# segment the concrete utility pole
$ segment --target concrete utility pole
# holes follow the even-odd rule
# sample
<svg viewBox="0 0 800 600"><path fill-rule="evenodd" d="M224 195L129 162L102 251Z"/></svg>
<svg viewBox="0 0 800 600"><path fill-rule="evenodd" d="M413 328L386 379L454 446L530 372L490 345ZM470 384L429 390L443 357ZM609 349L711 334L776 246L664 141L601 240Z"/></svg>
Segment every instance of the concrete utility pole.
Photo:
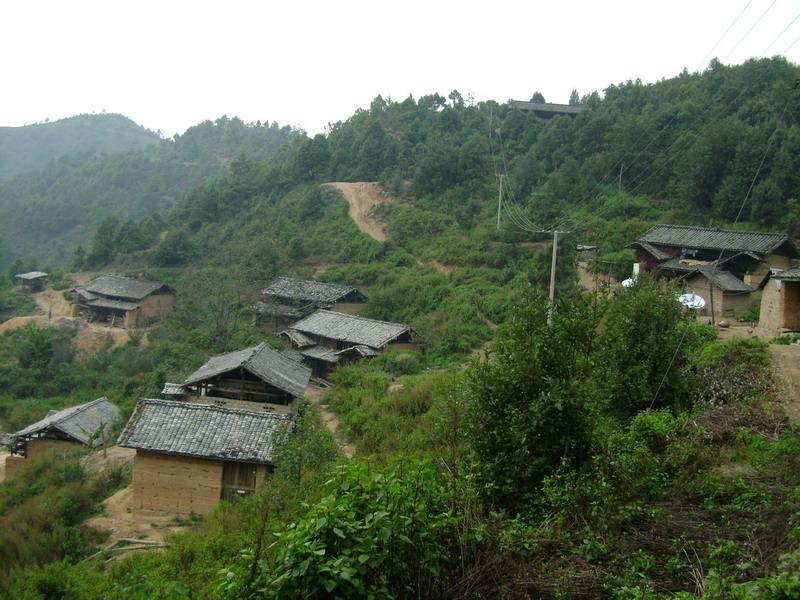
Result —
<svg viewBox="0 0 800 600"><path fill-rule="evenodd" d="M506 176L503 174L499 174L499 189L498 200L497 223L497 230L501 229L500 228L500 219L502 203L503 178Z"/></svg>
<svg viewBox="0 0 800 600"><path fill-rule="evenodd" d="M558 238L559 230L553 230L553 242L551 266L550 283L549 298L551 303L554 303L555 293L555 288L556 272L557 260Z"/></svg>
<svg viewBox="0 0 800 600"><path fill-rule="evenodd" d="M622 193L621 192L622 185L622 181L623 167L625 166L621 162L620 166L620 169L618 183L618 192Z"/></svg>

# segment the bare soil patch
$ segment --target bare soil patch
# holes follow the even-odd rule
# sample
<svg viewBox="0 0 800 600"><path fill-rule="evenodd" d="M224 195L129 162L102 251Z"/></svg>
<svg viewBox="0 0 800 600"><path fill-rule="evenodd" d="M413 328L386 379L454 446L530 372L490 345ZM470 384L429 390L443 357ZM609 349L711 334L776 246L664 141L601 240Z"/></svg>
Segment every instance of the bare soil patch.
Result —
<svg viewBox="0 0 800 600"><path fill-rule="evenodd" d="M186 529L185 525L178 524L175 517L170 515L148 514L133 511L133 489L131 485L120 490L108 498L102 503L103 513L89 518L84 524L95 529L111 531L110 542L126 538L142 539L153 541L162 541L169 534Z"/></svg>
<svg viewBox="0 0 800 600"><path fill-rule="evenodd" d="M64 297L62 292L48 288L40 292L33 294L33 297L39 310L45 315L52 318L59 317L71 317L71 307L69 302Z"/></svg>
<svg viewBox="0 0 800 600"><path fill-rule="evenodd" d="M589 271L587 263L583 262L577 262L577 268L579 280L579 284L585 291L593 291L596 289L613 289L617 288L621 285L617 279L610 275L602 273L593 273Z"/></svg>
<svg viewBox="0 0 800 600"><path fill-rule="evenodd" d="M384 194L379 185L373 182L333 182L322 185L331 187L340 191L349 205L349 214L360 230L378 241L386 241L388 237L381 223L370 213L375 206L390 202L390 198Z"/></svg>
<svg viewBox="0 0 800 600"><path fill-rule="evenodd" d="M448 277L458 268L453 265L446 265L436 260L429 260L425 261L420 259L416 259L416 263L419 265L425 265L433 267L435 270L446 277Z"/></svg>
<svg viewBox="0 0 800 600"><path fill-rule="evenodd" d="M82 464L89 472L98 473L109 469L128 466L132 466L134 458L136 453L135 449L123 448L115 445L105 450L97 450L92 452L81 459Z"/></svg>
<svg viewBox="0 0 800 600"><path fill-rule="evenodd" d="M10 453L4 448L0 448L0 484L5 480L5 462L6 458Z"/></svg>

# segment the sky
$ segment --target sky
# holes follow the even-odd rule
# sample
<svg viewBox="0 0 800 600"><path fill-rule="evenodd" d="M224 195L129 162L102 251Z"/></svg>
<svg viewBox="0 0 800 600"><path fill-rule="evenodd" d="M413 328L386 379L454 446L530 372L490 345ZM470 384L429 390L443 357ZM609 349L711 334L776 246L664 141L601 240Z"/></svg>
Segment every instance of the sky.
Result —
<svg viewBox="0 0 800 600"><path fill-rule="evenodd" d="M646 83L705 68L712 56L733 65L753 57L781 54L800 64L800 0L621 0L554 2L493 0L383 1L327 0L266 1L146 0L4 0L0 5L0 126L17 126L85 113L121 113L168 138L202 121L225 115L249 122L272 121L301 128L312 134L324 132L329 124L345 119L379 95L397 100L437 92L445 96L454 89L477 100L529 99L538 90L551 102L566 102L573 88L584 94L638 77Z"/></svg>

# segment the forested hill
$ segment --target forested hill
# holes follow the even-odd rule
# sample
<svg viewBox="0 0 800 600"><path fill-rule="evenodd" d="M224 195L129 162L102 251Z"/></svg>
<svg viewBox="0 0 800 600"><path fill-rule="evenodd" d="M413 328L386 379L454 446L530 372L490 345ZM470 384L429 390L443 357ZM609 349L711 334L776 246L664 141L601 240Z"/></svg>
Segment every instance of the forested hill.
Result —
<svg viewBox="0 0 800 600"><path fill-rule="evenodd" d="M660 221L723 225L733 221L742 207L739 225L800 233L800 93L794 88L800 69L781 58L750 61L733 68L714 62L700 74L685 73L649 86L637 81L608 86L603 97L596 93L583 97L584 110L576 117L561 116L547 121L497 102L466 103L457 91L445 98L437 94L397 102L377 97L367 110L359 110L347 121L334 124L329 134L298 138L273 160L243 164L228 177L192 191L172 214L172 229L192 236L203 224L205 233L241 219L242 226L223 237L231 243L259 221L253 210L270 211L292 188L328 181L381 181L389 194L401 200L382 209L392 241L416 256L455 265L482 267L504 264L496 243L538 239L519 225L565 222L582 242L598 244L604 253L616 252L652 223ZM278 217L296 223L275 233L276 252L285 258L290 243L310 261L328 262L324 255L312 255L321 242L310 238L302 219L320 218L324 207L307 198L302 206L285 207ZM497 201L497 174L506 174L506 199L517 207L504 213L500 232L493 231ZM272 215L261 230L270 232L277 219Z"/></svg>
<svg viewBox="0 0 800 600"><path fill-rule="evenodd" d="M168 209L189 189L226 172L230 163L242 153L256 160L263 160L297 134L290 128L267 123L246 124L237 118L222 117L213 122L207 121L170 140L153 140L157 142L137 150L101 153L89 150L63 155L41 169L18 175L0 185L0 268L20 258L36 258L40 265L62 266L78 245L90 242L94 231L103 218L112 215L121 220L140 219Z"/></svg>
<svg viewBox="0 0 800 600"><path fill-rule="evenodd" d="M0 127L0 182L7 180L18 174L43 167L50 161L66 154L90 152L103 153L139 149L158 143L160 139L157 134L142 127L123 115L115 114L95 114L93 115L81 115L50 122L40 123L18 127Z"/></svg>

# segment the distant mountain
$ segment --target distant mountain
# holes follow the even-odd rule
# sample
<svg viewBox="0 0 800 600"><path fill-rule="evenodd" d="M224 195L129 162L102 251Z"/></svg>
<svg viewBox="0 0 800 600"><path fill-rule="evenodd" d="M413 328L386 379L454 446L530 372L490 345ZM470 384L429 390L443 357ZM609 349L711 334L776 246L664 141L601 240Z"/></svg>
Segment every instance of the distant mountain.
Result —
<svg viewBox="0 0 800 600"><path fill-rule="evenodd" d="M62 155L37 170L20 174L0 184L0 269L19 259L36 258L42 265L64 266L77 246L90 244L96 228L105 217L113 216L122 221L130 219L139 220L172 207L188 190L226 173L240 155L262 161L299 134L289 127L280 127L277 123L247 124L236 118L224 117L194 126L173 140L156 140L155 144L145 144L139 149L117 152L86 149ZM143 135L153 135L143 129ZM83 134L75 130L77 138Z"/></svg>
<svg viewBox="0 0 800 600"><path fill-rule="evenodd" d="M52 122L41 123L19 127L0 127L0 182L9 179L18 174L43 167L52 160L67 154L77 153L106 153L141 149L149 145L157 144L161 140L157 134L144 128L125 116L117 114L101 114L97 115L80 115Z"/></svg>

